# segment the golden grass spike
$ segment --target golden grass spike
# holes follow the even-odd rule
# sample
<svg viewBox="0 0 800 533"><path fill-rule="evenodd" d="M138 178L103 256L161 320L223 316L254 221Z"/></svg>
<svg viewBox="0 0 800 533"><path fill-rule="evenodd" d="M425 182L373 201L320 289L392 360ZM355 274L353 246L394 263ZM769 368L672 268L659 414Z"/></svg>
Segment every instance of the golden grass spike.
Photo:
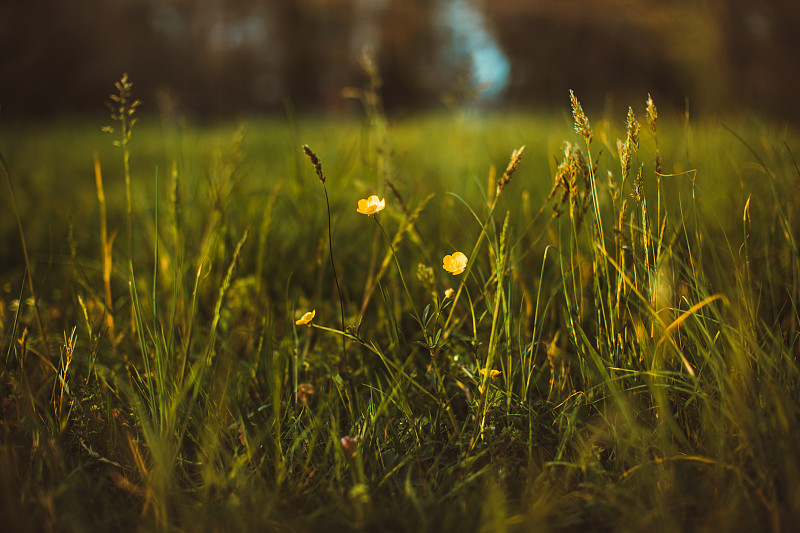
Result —
<svg viewBox="0 0 800 533"><path fill-rule="evenodd" d="M584 138L587 144L591 142L592 136L592 130L588 118L585 114L579 101L572 90L570 90L570 97L575 125L575 131Z"/></svg>
<svg viewBox="0 0 800 533"><path fill-rule="evenodd" d="M628 140L630 141L630 148L634 151L638 150L639 146L639 134L640 126L631 107L629 107L626 123Z"/></svg>
<svg viewBox="0 0 800 533"><path fill-rule="evenodd" d="M640 127L639 123L636 119L631 107L629 107L626 122L626 139L624 142L620 140L617 141L617 147L619 154L622 173L622 182L624 185L626 178L629 176L632 154L639 149L639 133Z"/></svg>
<svg viewBox="0 0 800 533"><path fill-rule="evenodd" d="M498 196L503 189L510 181L513 174L520 163L522 154L525 149L525 144L518 149L513 151L511 155L510 161L502 177L498 180L496 194Z"/></svg>
<svg viewBox="0 0 800 533"><path fill-rule="evenodd" d="M643 168L640 166L636 177L634 183L633 197L640 205L644 202L644 189Z"/></svg>
<svg viewBox="0 0 800 533"><path fill-rule="evenodd" d="M624 184L629 174L630 169L631 157L630 143L628 141L622 142L624 141L618 140L617 147L619 152L621 169L622 176L621 180L623 184Z"/></svg>
<svg viewBox="0 0 800 533"><path fill-rule="evenodd" d="M650 94L648 94L648 98L646 102L646 106L647 120L649 128L655 133L656 132L657 120L658 116L657 109Z"/></svg>

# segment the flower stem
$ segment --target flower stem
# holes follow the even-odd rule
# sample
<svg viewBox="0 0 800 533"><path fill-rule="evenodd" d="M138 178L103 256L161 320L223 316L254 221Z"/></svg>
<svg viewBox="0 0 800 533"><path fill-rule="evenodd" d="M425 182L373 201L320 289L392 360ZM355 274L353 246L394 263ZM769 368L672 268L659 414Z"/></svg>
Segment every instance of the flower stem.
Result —
<svg viewBox="0 0 800 533"><path fill-rule="evenodd" d="M422 329L425 342L430 345L427 332L424 327L424 324L418 312L406 283L395 251L391 240L380 223L376 214L373 217L388 244L389 244L395 264L397 268L400 278L408 299L411 305L416 319Z"/></svg>
<svg viewBox="0 0 800 533"><path fill-rule="evenodd" d="M332 268L340 305L341 321L342 332L346 330L345 325L345 316L343 303L343 299L336 270L332 248L331 212L328 194L324 181L323 182L323 189L325 193L327 212L329 243L329 251ZM342 367L346 370L348 370L348 365L346 347L346 340L344 336L342 336Z"/></svg>

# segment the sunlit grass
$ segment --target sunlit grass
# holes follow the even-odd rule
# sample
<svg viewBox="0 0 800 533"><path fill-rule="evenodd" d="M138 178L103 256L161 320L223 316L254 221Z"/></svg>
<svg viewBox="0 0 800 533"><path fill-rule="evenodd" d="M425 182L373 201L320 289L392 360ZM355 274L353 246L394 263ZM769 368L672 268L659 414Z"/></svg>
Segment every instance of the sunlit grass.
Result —
<svg viewBox="0 0 800 533"><path fill-rule="evenodd" d="M140 117L122 147L87 119L34 126L0 124L3 187L13 183L18 222L8 193L0 219L0 362L0 505L6 522L21 530L215 530L286 529L495 530L786 530L800 515L794 488L800 482L798 350L800 263L796 247L796 134L756 121L700 122L670 117L646 97L620 117L593 117L581 108L578 95L565 95L564 113L550 116L455 113L387 121L374 100L365 99L368 120L253 120L243 125L190 125ZM18 248L24 235L29 261Z"/></svg>

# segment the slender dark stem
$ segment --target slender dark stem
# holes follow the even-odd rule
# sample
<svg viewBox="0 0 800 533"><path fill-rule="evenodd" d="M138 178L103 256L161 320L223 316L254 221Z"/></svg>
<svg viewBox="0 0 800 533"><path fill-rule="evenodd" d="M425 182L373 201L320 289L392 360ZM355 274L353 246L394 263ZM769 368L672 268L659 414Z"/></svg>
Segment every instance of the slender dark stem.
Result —
<svg viewBox="0 0 800 533"><path fill-rule="evenodd" d="M345 331L345 316L343 303L343 299L335 266L334 257L332 249L331 210L327 190L323 181L323 187L325 194L328 222L329 245L330 259L338 295L340 305L341 319L341 327L342 331ZM343 368L348 369L346 347L346 338L342 335L342 360Z"/></svg>

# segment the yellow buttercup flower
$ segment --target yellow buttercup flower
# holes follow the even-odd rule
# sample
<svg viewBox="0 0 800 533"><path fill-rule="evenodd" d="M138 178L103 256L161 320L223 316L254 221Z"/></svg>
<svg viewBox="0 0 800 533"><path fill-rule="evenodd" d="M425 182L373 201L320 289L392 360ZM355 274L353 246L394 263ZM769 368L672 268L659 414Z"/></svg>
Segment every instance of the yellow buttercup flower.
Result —
<svg viewBox="0 0 800 533"><path fill-rule="evenodd" d="M357 212L370 216L373 216L385 208L385 199L381 199L376 195L372 195L366 199L360 199L358 202Z"/></svg>
<svg viewBox="0 0 800 533"><path fill-rule="evenodd" d="M492 369L489 371L489 375L490 379L493 379L497 377L501 374L501 370ZM482 376L486 374L486 369L482 368L478 370Z"/></svg>
<svg viewBox="0 0 800 533"><path fill-rule="evenodd" d="M445 291L444 296L445 300L454 296L455 292L453 288L449 288Z"/></svg>
<svg viewBox="0 0 800 533"><path fill-rule="evenodd" d="M301 318L296 321L296 325L309 325L309 328L311 322L315 316L315 310L311 310L313 311L307 312L301 317Z"/></svg>
<svg viewBox="0 0 800 533"><path fill-rule="evenodd" d="M454 275L461 274L465 270L467 263L467 256L461 252L456 252L453 254L444 256L443 261L443 268L447 271Z"/></svg>

